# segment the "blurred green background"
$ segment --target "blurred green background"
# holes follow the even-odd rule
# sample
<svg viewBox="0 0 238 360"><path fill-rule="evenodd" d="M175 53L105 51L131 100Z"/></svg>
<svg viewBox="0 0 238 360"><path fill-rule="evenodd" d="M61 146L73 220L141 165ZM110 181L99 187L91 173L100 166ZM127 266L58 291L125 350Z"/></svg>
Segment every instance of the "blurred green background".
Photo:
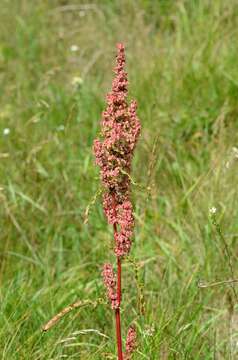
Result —
<svg viewBox="0 0 238 360"><path fill-rule="evenodd" d="M238 355L238 330L237 295L228 284L199 288L199 281L208 284L234 278L238 272L237 160L238 156L238 4L237 0L110 0L80 1L0 0L0 216L1 230L0 253L0 351L3 360L26 359L116 359L113 317L110 307L84 308L71 313L47 333L40 332L42 325L65 306L79 299L96 299L105 295L100 273L103 263L113 259L111 248L112 231L107 227L99 198L92 204L85 224L85 211L100 187L98 170L95 166L92 151L93 140L98 134L101 113L105 106L105 94L110 90L117 42L125 42L130 96L138 101L138 114L142 124L142 134L135 153L132 176L134 183L132 190L135 207L136 231L131 255L137 266L138 274L130 261L125 261L123 273L123 338L131 322L136 323L139 347L133 359L236 359ZM138 302L144 296L146 314L139 315ZM213 225L209 210L212 206L217 208L215 216L217 227Z"/></svg>

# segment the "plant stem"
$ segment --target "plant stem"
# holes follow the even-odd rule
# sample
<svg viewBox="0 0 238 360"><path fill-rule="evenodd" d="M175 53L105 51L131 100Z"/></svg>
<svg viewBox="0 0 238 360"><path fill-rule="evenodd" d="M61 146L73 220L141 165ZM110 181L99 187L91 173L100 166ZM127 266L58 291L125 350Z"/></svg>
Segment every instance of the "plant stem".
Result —
<svg viewBox="0 0 238 360"><path fill-rule="evenodd" d="M118 360L123 360L122 346L121 331L120 312L121 293L121 260L118 256L117 261L117 293L118 307L115 314L116 316L116 328L117 340L118 356Z"/></svg>
<svg viewBox="0 0 238 360"><path fill-rule="evenodd" d="M121 324L120 313L121 293L121 258L119 257L117 257L117 295L118 307L115 311L116 325L116 332L117 344L118 360L123 360L122 344L121 331ZM115 224L113 225L114 235L114 240L115 238L115 234L117 230L117 224ZM113 210L115 214L116 212L116 208L115 197L114 199Z"/></svg>
<svg viewBox="0 0 238 360"><path fill-rule="evenodd" d="M122 343L121 335L121 331L120 314L120 308L118 308L115 310L116 322L116 328L117 344L118 356L118 360L123 360Z"/></svg>
<svg viewBox="0 0 238 360"><path fill-rule="evenodd" d="M121 260L119 256L117 259L117 298L119 306L120 306L121 300Z"/></svg>
<svg viewBox="0 0 238 360"><path fill-rule="evenodd" d="M234 275L234 271L232 261L232 253L231 253L228 245L224 236L220 225L219 222L217 222L215 214L213 214L212 219L212 221L215 226L217 233L222 241L223 242L226 258L227 256L228 264L229 268L232 279L233 281L235 277ZM234 286L234 281L230 283L231 285L232 290L233 292L237 303L238 301L238 296L236 290Z"/></svg>

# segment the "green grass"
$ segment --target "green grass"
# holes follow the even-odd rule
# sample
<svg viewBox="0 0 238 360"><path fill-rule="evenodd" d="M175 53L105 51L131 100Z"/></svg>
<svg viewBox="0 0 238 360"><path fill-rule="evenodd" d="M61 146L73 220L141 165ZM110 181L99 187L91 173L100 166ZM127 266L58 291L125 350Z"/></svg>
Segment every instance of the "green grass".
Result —
<svg viewBox="0 0 238 360"><path fill-rule="evenodd" d="M113 317L110 307L84 308L69 314L46 334L41 332L42 325L65 306L79 299L96 299L104 296L101 274L102 263L113 258L110 249L112 232L106 224L99 198L91 208L87 224L83 224L85 210L100 186L92 152L92 143L99 131L100 114L105 105L104 98L111 85L116 42L123 41L127 49L127 67L130 83L130 96L138 100L138 113L142 123L142 135L135 154L133 170L133 196L135 207L136 231L132 254L139 266L139 280L143 283L146 311L144 316L139 316L135 275L131 263L125 262L123 273L123 338L130 323L135 320L139 335L139 347L134 359L207 359L236 359L238 355L238 309L232 289L229 284L199 289L199 280L208 283L230 279L231 275L223 241L212 223L208 210L214 205L217 209L216 218L221 227L230 252L234 273L238 278L237 159L238 126L238 67L238 5L236 0L145 0L95 1L91 4L86 1L38 1L2 0L0 11L0 207L1 236L0 250L0 353L3 360L27 359L31 360L70 359L116 359ZM78 87L73 86L73 80L80 76L84 82ZM80 48L77 52L71 52L70 47L75 44ZM10 128L10 134L3 136L3 130Z"/></svg>

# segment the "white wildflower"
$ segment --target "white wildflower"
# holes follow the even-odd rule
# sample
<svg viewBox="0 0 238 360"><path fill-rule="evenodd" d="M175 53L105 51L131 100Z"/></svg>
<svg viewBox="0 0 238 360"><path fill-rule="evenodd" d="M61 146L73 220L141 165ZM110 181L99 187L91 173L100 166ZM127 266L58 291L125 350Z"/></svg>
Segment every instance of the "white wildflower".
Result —
<svg viewBox="0 0 238 360"><path fill-rule="evenodd" d="M234 158L238 158L238 148L236 147L232 147L233 156Z"/></svg>
<svg viewBox="0 0 238 360"><path fill-rule="evenodd" d="M64 131L65 130L65 126L62 124L57 127L57 131Z"/></svg>
<svg viewBox="0 0 238 360"><path fill-rule="evenodd" d="M143 335L146 336L153 336L155 331L155 328L153 323L151 326L145 326L145 328L143 332Z"/></svg>
<svg viewBox="0 0 238 360"><path fill-rule="evenodd" d="M3 133L4 136L6 136L10 134L10 129L8 128L4 128Z"/></svg>
<svg viewBox="0 0 238 360"><path fill-rule="evenodd" d="M78 46L74 44L73 46L72 44L70 48L71 52L76 52L80 49L79 48Z"/></svg>
<svg viewBox="0 0 238 360"><path fill-rule="evenodd" d="M216 207L211 207L209 210L210 215L211 214L215 214L217 211Z"/></svg>
<svg viewBox="0 0 238 360"><path fill-rule="evenodd" d="M71 82L74 87L76 88L80 87L83 83L83 79L81 77L77 76L75 76L72 80L72 82Z"/></svg>

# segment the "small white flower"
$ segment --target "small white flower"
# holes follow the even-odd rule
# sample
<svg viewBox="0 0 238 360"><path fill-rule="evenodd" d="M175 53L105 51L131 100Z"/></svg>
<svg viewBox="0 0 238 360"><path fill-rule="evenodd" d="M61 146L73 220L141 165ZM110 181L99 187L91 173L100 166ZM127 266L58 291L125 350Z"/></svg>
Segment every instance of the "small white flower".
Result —
<svg viewBox="0 0 238 360"><path fill-rule="evenodd" d="M215 214L217 211L216 207L211 207L209 210L210 214Z"/></svg>
<svg viewBox="0 0 238 360"><path fill-rule="evenodd" d="M236 147L232 147L232 150L234 158L238 158L238 148Z"/></svg>
<svg viewBox="0 0 238 360"><path fill-rule="evenodd" d="M80 87L83 83L83 79L81 77L77 76L75 76L72 80L72 85L76 88Z"/></svg>
<svg viewBox="0 0 238 360"><path fill-rule="evenodd" d="M76 45L71 45L70 49L72 53L73 52L77 52L79 49L80 48Z"/></svg>
<svg viewBox="0 0 238 360"><path fill-rule="evenodd" d="M57 131L64 131L65 130L65 126L62 124L57 127Z"/></svg>
<svg viewBox="0 0 238 360"><path fill-rule="evenodd" d="M155 331L155 328L153 323L151 326L145 326L145 328L143 332L143 335L146 336L153 336L153 335Z"/></svg>
<svg viewBox="0 0 238 360"><path fill-rule="evenodd" d="M80 12L79 10L79 15L80 17L84 17L86 14L87 13L83 10L81 10Z"/></svg>
<svg viewBox="0 0 238 360"><path fill-rule="evenodd" d="M9 128L5 128L3 131L3 135L6 136L10 134L10 129Z"/></svg>

